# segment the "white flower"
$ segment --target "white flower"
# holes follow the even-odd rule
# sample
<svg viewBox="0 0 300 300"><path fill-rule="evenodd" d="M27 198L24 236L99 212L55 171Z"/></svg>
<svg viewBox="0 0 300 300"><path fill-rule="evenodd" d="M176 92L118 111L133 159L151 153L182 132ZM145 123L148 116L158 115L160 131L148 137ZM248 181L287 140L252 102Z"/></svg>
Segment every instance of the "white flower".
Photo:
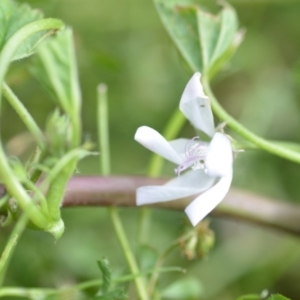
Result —
<svg viewBox="0 0 300 300"><path fill-rule="evenodd" d="M199 195L186 207L185 211L191 222L194 226L199 222L220 203L227 193L230 187L232 179L232 171L233 157L231 144L227 136L222 133L215 131L214 123L209 98L205 96L200 81L200 73L195 73L188 83L184 91L180 101L180 109L185 116L192 124L197 129L203 132L211 138L210 143L199 140L198 136L191 140L185 139L178 139L169 142L155 130L146 126L139 127L135 135L135 140L145 147L177 165L175 172L178 176L162 186L148 186L137 188L137 205L149 204L174 200L194 195ZM189 168L187 172L181 173Z"/></svg>

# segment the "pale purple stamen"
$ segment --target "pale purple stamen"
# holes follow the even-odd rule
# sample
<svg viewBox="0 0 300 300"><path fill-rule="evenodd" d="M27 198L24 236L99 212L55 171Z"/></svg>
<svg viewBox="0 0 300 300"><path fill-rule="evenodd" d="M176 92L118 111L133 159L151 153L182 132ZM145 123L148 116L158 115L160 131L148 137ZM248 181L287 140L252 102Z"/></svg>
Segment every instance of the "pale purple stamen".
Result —
<svg viewBox="0 0 300 300"><path fill-rule="evenodd" d="M191 145L195 140L199 138L200 137L195 137L185 144L185 155L187 159L174 170L176 175L180 176L180 173L190 167L195 170L197 169L204 168L204 161L206 157L206 152L207 144L204 142L194 143L196 144Z"/></svg>

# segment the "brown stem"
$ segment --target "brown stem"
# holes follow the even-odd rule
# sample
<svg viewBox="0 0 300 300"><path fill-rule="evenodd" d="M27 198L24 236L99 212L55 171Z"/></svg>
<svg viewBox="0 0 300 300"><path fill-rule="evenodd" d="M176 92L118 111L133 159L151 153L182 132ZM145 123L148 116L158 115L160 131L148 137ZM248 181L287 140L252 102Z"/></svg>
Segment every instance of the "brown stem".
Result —
<svg viewBox="0 0 300 300"><path fill-rule="evenodd" d="M240 221L250 222L277 229L293 234L300 235L300 205L293 204L232 188L222 202L213 211L210 215L215 216L242 220ZM166 182L168 179L158 178L119 176L111 176L107 177L93 176L78 176L73 178L69 181L63 203L63 207L94 206L110 206L131 207L136 206L135 201L135 192L138 187L149 185L160 185ZM183 210L194 197L155 204L151 207L175 210ZM6 190L4 186L0 184L0 198L6 194Z"/></svg>
<svg viewBox="0 0 300 300"><path fill-rule="evenodd" d="M257 195L253 193L247 192L232 188L225 198L212 213L213 216L217 216L238 219L278 229L295 234L300 234L300 206L293 204ZM64 207L81 206L114 206L131 207L135 206L135 192L138 187L149 185L161 185L168 179L156 178L121 176L102 177L92 176L79 176L73 178L69 181L63 204ZM183 210L194 197L187 198L153 205L151 207L178 210Z"/></svg>

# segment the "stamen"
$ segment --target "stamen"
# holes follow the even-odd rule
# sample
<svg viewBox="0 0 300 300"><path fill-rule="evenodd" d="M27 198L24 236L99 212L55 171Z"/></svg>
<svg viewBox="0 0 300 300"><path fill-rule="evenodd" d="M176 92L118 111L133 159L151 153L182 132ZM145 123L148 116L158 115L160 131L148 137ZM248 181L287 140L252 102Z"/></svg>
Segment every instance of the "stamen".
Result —
<svg viewBox="0 0 300 300"><path fill-rule="evenodd" d="M186 143L185 148L185 152L186 160L181 164L174 170L176 175L180 176L180 173L190 167L194 170L200 169L204 169L205 167L205 161L207 149L207 144L206 142L202 142L192 143L197 139L199 139L198 135L192 139Z"/></svg>

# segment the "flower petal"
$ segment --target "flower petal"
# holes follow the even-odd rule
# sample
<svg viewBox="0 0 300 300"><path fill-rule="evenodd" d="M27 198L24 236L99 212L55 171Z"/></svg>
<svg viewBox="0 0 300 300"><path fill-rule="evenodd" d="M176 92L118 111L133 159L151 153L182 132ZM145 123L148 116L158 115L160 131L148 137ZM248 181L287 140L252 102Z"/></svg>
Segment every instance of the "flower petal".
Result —
<svg viewBox="0 0 300 300"><path fill-rule="evenodd" d="M232 179L232 174L221 178L218 183L208 190L199 196L194 200L186 207L185 212L189 218L193 226L195 226L208 214L221 202L227 193L230 187Z"/></svg>
<svg viewBox="0 0 300 300"><path fill-rule="evenodd" d="M200 144L204 146L207 146L209 143L202 141L197 137L196 137L192 139L188 139L182 138L170 141L169 142L173 149L179 154L185 158L187 157L185 156L189 149L195 145L196 144Z"/></svg>
<svg viewBox="0 0 300 300"><path fill-rule="evenodd" d="M215 180L215 178L208 176L204 171L204 170L199 169L201 170L192 170L185 173L169 181L165 184L165 186L188 187L190 188L197 189L198 194L199 193L209 188L214 184Z"/></svg>
<svg viewBox="0 0 300 300"><path fill-rule="evenodd" d="M204 95L203 88L200 81L201 74L197 72L192 77L186 86L181 98L179 107L182 112L186 117L193 125L196 128L202 131L208 135L213 136L215 132L214 125L213 116L210 105L210 101L208 97Z"/></svg>
<svg viewBox="0 0 300 300"><path fill-rule="evenodd" d="M181 176L173 179L162 186L149 186L141 187L137 189L136 201L138 205L150 204L160 202L165 202L186 197L197 194L211 187L215 180L204 173L203 170L196 170L187 172Z"/></svg>
<svg viewBox="0 0 300 300"><path fill-rule="evenodd" d="M168 160L175 163L176 164L180 164L183 160L183 158L178 154L176 152L165 138L159 133L155 130L151 128L146 126L142 126L137 129L134 139L145 147Z"/></svg>
<svg viewBox="0 0 300 300"><path fill-rule="evenodd" d="M233 155L232 150L231 143L227 136L221 133L216 132L210 144L207 151L207 155L205 163L207 169L208 175L212 176L221 177L225 176L232 173Z"/></svg>
<svg viewBox="0 0 300 300"><path fill-rule="evenodd" d="M181 138L179 139L178 139L170 141L169 142L171 146L176 152L182 156L183 154L184 156L186 152L186 148L190 141L189 139Z"/></svg>
<svg viewBox="0 0 300 300"><path fill-rule="evenodd" d="M141 205L150 204L161 202L165 202L182 198L193 195L198 193L197 189L188 188L172 186L145 186L137 189L136 197L136 201L137 205Z"/></svg>

